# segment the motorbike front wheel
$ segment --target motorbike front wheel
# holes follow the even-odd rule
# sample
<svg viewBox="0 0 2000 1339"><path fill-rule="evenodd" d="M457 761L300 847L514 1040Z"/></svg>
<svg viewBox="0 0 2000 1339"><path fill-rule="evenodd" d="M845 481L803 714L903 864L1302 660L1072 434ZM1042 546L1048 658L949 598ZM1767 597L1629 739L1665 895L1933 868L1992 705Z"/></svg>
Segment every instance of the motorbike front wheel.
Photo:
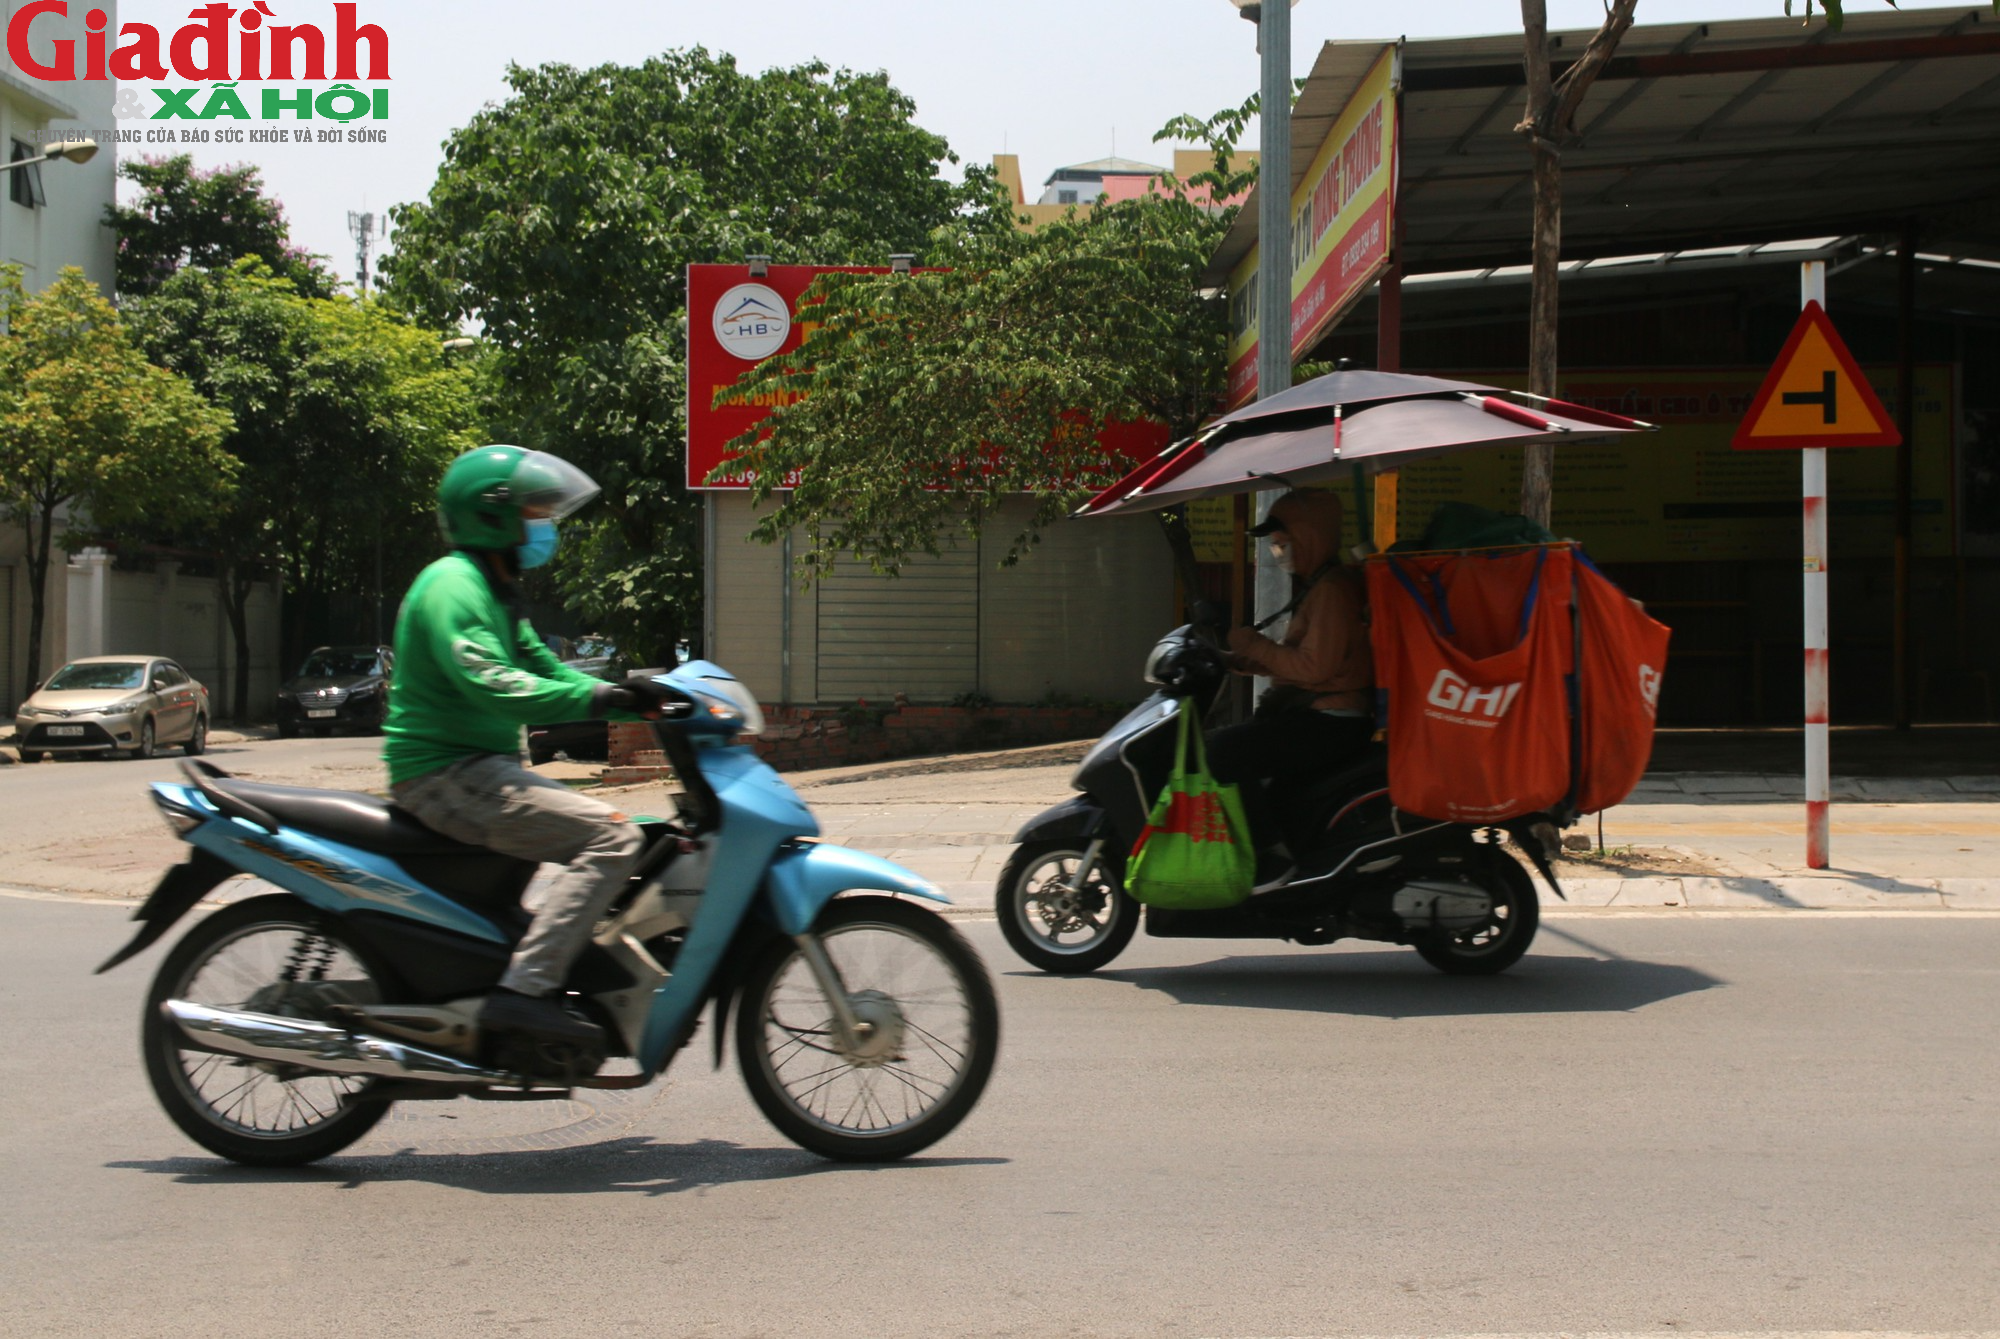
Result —
<svg viewBox="0 0 2000 1339"><path fill-rule="evenodd" d="M996 907L1000 928L1011 947L1030 965L1050 974L1085 974L1108 964L1126 948L1137 930L1142 908L1122 887L1122 862L1108 846L1102 847L1089 872L1081 870L1087 844L1074 841L1025 842L1012 854L998 881Z"/></svg>
<svg viewBox="0 0 2000 1339"><path fill-rule="evenodd" d="M1491 975L1511 967L1525 954L1537 931L1539 918L1538 897L1531 877L1516 860L1491 848L1486 848L1490 853L1482 865L1467 873L1491 898L1492 906L1485 922L1477 928L1421 940L1416 945L1419 954L1433 967L1452 975Z"/></svg>
<svg viewBox="0 0 2000 1339"><path fill-rule="evenodd" d="M252 1166L294 1166L332 1155L361 1138L387 1113L389 1103L355 1101L374 1080L225 1054L192 1045L160 1008L169 999L226 1009L324 1021L336 1005L381 1003L388 975L371 952L344 934L338 923L285 894L234 903L203 919L169 953L149 990L142 1029L144 1060L155 1095L173 1122L196 1143L228 1159Z"/></svg>
<svg viewBox="0 0 2000 1339"><path fill-rule="evenodd" d="M855 896L830 902L813 930L840 977L862 1033L843 1045L828 999L798 943L779 940L752 967L744 985L737 1020L738 1057L744 1080L759 1108L779 1131L808 1150L839 1161L880 1162L906 1157L930 1145L956 1127L980 1097L996 1058L999 1029L997 1002L984 966L971 946L937 914L889 897Z"/></svg>

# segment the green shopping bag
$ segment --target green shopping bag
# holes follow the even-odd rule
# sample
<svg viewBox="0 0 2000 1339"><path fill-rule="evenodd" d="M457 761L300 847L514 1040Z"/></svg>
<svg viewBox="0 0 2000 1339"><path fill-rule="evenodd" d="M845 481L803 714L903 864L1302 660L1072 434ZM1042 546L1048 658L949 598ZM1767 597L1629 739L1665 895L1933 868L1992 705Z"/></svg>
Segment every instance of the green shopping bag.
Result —
<svg viewBox="0 0 2000 1339"><path fill-rule="evenodd" d="M1175 910L1213 909L1235 905L1248 897L1254 884L1255 855L1237 786L1218 782L1208 772L1202 733L1192 703L1182 703L1174 768L1133 850L1127 867L1126 890L1140 903Z"/></svg>

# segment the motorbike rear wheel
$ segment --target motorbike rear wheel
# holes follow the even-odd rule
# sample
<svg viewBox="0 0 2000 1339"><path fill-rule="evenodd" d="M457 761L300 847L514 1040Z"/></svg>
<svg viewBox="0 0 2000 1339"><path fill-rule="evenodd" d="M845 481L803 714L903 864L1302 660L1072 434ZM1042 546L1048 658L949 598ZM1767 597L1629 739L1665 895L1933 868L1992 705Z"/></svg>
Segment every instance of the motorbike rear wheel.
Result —
<svg viewBox="0 0 2000 1339"><path fill-rule="evenodd" d="M1073 840L1023 843L1011 856L998 880L996 906L1001 931L1011 947L1030 965L1050 974L1088 974L1111 962L1128 946L1138 927L1142 908L1123 888L1122 863L1115 849L1105 846L1087 876L1079 870L1088 844Z"/></svg>
<svg viewBox="0 0 2000 1339"><path fill-rule="evenodd" d="M182 1000L220 1008L328 1021L329 1005L381 1003L390 977L371 950L346 935L335 920L282 893L237 903L211 914L190 930L165 959L149 991L142 1026L142 1049L151 1086L167 1114L192 1140L224 1158L251 1166L295 1166L339 1152L366 1134L387 1113L389 1103L355 1101L375 1081L219 1053L195 1046L161 1011L166 1000Z"/></svg>
<svg viewBox="0 0 2000 1339"><path fill-rule="evenodd" d="M1512 857L1493 847L1484 847L1485 858L1465 874L1491 896L1493 906L1486 922L1478 928L1417 941L1416 950L1433 967L1452 975L1492 975L1509 968L1524 955L1538 930L1539 914L1538 896L1530 874Z"/></svg>
<svg viewBox="0 0 2000 1339"><path fill-rule="evenodd" d="M892 897L854 896L831 902L813 927L867 1032L852 1048L841 1045L829 1003L798 943L778 940L749 970L736 1017L738 1059L746 1085L760 1109L781 1133L808 1150L838 1161L877 1162L906 1158L954 1129L980 1097L996 1058L999 1030L997 1000L977 952L941 916Z"/></svg>

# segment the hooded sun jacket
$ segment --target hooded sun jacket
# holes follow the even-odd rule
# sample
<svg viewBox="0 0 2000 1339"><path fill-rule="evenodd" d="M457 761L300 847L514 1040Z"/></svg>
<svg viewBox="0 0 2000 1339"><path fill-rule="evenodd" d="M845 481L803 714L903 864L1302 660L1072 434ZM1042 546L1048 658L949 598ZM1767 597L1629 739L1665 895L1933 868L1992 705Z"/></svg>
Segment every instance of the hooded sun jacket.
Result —
<svg viewBox="0 0 2000 1339"><path fill-rule="evenodd" d="M431 564L418 576L400 608L394 635L396 663L383 751L392 786L437 771L465 757L481 754L518 755L523 726L580 719L601 713L636 720L627 713L597 712L611 685L560 664L529 625L499 597L475 558L457 551Z"/></svg>
<svg viewBox="0 0 2000 1339"><path fill-rule="evenodd" d="M1291 617L1280 642L1255 633L1232 646L1254 670L1281 684L1315 692L1314 709L1364 713L1372 709L1374 678L1370 645L1362 619L1362 586L1352 573L1337 566L1317 576ZM1280 521L1291 542L1296 575L1309 580L1327 563L1337 564L1342 534L1342 507L1336 494L1319 490L1295 490L1274 502L1270 515Z"/></svg>

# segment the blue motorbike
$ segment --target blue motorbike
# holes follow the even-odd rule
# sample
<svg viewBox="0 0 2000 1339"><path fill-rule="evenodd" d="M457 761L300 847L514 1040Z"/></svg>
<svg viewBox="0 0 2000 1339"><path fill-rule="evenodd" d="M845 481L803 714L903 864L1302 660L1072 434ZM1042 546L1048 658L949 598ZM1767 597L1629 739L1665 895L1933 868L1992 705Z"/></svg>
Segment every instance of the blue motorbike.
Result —
<svg viewBox="0 0 2000 1339"><path fill-rule="evenodd" d="M150 1083L169 1117L201 1146L246 1165L298 1165L339 1152L364 1135L400 1100L556 1100L577 1089L641 1087L661 1075L712 1006L714 1062L719 1066L732 1002L738 1063L753 1098L774 1127L801 1146L835 1160L883 1162L922 1150L955 1128L980 1098L998 1051L998 1008L979 956L944 919L915 900L947 901L930 882L889 862L815 839L820 829L800 797L740 739L763 728L755 698L720 666L698 661L659 677L673 694L655 733L684 788L672 820L641 820L645 852L566 982L564 1005L602 1028L602 1047L535 1047L482 1037L476 1017L529 920L519 903L538 866L441 837L385 801L361 794L252 783L190 760L185 784L155 784L155 803L192 851L136 911L140 932L97 971L106 971L147 948L224 881L247 874L276 887L208 914L175 945L156 975L145 1008L141 1042Z"/></svg>

